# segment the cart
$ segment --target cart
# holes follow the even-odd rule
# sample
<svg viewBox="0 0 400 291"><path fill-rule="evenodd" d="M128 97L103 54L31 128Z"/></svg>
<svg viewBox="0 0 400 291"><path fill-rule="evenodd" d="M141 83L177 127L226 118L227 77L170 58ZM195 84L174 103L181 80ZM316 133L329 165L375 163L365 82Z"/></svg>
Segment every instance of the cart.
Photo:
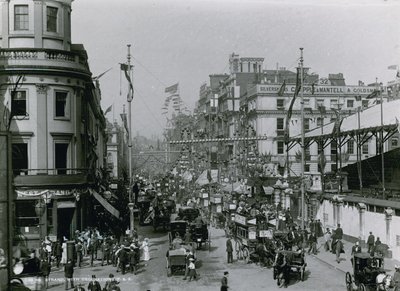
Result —
<svg viewBox="0 0 400 291"><path fill-rule="evenodd" d="M200 228L198 225L194 224L191 225L191 231L192 241L197 244L197 249L201 249L203 244L204 244L209 251L211 248L211 234L206 223L203 223Z"/></svg>
<svg viewBox="0 0 400 291"><path fill-rule="evenodd" d="M170 229L168 233L168 235L170 247L171 249L172 243L177 234L179 234L179 236L182 240L184 238L186 230L188 226L188 222L183 220L177 220L175 221L171 221L170 224Z"/></svg>
<svg viewBox="0 0 400 291"><path fill-rule="evenodd" d="M188 250L192 252L193 254L194 259L196 259L196 254L194 249L189 245L182 245L180 249L172 249L168 250L166 256L166 260L167 276L169 277L174 274L185 272L186 264L186 251Z"/></svg>
<svg viewBox="0 0 400 291"><path fill-rule="evenodd" d="M361 253L355 253L353 256L353 276L349 271L345 275L345 279L347 290L358 290L365 291L370 289L373 290L390 290L390 281L391 277L384 272L384 258L381 256L372 256L368 253L363 252Z"/></svg>
<svg viewBox="0 0 400 291"><path fill-rule="evenodd" d="M278 266L277 268L276 261L278 261L281 255L286 257L286 262L289 274L289 281L292 274L298 274L299 279L304 282L304 277L307 264L306 264L304 252L302 251L281 250L277 252L277 253L275 262L273 272L273 276L274 280L277 280L278 285L281 286L282 282L281 283L282 278L279 273Z"/></svg>

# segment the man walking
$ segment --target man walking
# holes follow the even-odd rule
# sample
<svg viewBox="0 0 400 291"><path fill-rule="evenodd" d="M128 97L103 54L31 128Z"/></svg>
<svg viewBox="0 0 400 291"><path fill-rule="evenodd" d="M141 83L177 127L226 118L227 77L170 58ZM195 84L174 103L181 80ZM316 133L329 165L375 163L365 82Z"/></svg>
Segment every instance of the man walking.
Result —
<svg viewBox="0 0 400 291"><path fill-rule="evenodd" d="M342 243L341 239L337 239L337 241L335 245L336 259L337 263L340 263L340 255L342 251L343 247L343 243Z"/></svg>
<svg viewBox="0 0 400 291"><path fill-rule="evenodd" d="M230 237L228 237L228 240L226 242L227 261L227 263L233 263L233 249L232 242Z"/></svg>
<svg viewBox="0 0 400 291"><path fill-rule="evenodd" d="M225 270L224 275L221 280L221 286L220 290L223 291L227 291L229 287L228 284L228 279L229 273L230 272L226 271Z"/></svg>
<svg viewBox="0 0 400 291"><path fill-rule="evenodd" d="M375 243L375 238L372 232L369 232L369 235L367 241L368 249L368 253L371 253L373 251Z"/></svg>
<svg viewBox="0 0 400 291"><path fill-rule="evenodd" d="M74 288L73 275L74 270L74 266L72 261L73 260L69 259L68 260L64 267L65 279L65 290L68 290L68 281L70 284L71 288Z"/></svg>
<svg viewBox="0 0 400 291"><path fill-rule="evenodd" d="M331 238L332 234L329 228L327 228L325 233L324 236L325 243L324 245L325 251L330 251L331 243Z"/></svg>

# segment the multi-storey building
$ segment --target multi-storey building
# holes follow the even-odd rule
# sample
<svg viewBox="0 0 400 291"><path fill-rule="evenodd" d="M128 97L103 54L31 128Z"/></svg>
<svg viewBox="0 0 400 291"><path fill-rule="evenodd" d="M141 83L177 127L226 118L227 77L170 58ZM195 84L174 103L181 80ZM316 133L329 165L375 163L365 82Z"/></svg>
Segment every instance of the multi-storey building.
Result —
<svg viewBox="0 0 400 291"><path fill-rule="evenodd" d="M288 121L288 111L296 89L300 82L298 74L284 68L278 68L274 70L263 70L263 58L241 58L234 53L229 58L230 72L229 76L219 75L210 75L210 86L204 86L198 105L204 106L198 111L204 111L209 114L214 114L216 118L206 118L203 131L213 128L214 137L227 138L217 146L221 157L220 168L222 172L234 162L237 173L245 177L256 175L297 175L301 172L300 159L301 155L300 146L295 144L291 145L289 150L284 136L291 138L301 134L301 114L300 93L295 97L290 116ZM366 98L373 96L375 91L380 91L385 101L387 97L386 90L378 84L373 84L366 86L361 82L356 85L347 85L344 78L343 74L330 74L326 79L314 74L308 74L309 69L304 69L304 125L305 131L330 123L357 112L379 100ZM315 143L306 146L306 160L305 171L311 173L320 172L318 158L323 149L325 164L324 171L334 171L339 167L356 161L356 149L353 139L340 147L340 157L338 158L338 147L335 140L322 146ZM362 148L363 159L376 154L375 139L371 138ZM256 141L234 141L238 137L257 137L263 137ZM219 78L217 87L212 86L215 76ZM206 104L213 104L215 108L211 107Z"/></svg>
<svg viewBox="0 0 400 291"><path fill-rule="evenodd" d="M18 237L26 241L29 247L35 247L47 234L53 238L72 238L74 231L83 228L91 223L89 214L92 199L90 193L100 189L99 185L105 172L106 150L105 118L100 107L100 92L98 84L93 83L88 63L88 57L83 45L71 43L71 0L34 1L28 0L0 0L0 84L0 110L3 114L0 126L2 130L12 132L12 159L16 200L15 204L16 230Z"/></svg>

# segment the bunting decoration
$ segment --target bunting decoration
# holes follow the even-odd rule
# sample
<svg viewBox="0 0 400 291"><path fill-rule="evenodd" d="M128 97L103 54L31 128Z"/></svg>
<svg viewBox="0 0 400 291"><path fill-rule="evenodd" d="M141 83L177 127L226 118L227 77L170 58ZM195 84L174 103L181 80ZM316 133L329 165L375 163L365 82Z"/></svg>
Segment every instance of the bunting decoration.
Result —
<svg viewBox="0 0 400 291"><path fill-rule="evenodd" d="M377 97L379 93L379 90L375 90L367 96L366 99L371 99Z"/></svg>
<svg viewBox="0 0 400 291"><path fill-rule="evenodd" d="M184 112L182 111L187 112L188 110L186 106L184 106L184 103L179 94L179 83L175 84L165 88L166 98L164 102L164 104L162 108L162 114L165 115L168 113L168 109L170 104L172 104L172 108L174 112L178 112L179 113Z"/></svg>

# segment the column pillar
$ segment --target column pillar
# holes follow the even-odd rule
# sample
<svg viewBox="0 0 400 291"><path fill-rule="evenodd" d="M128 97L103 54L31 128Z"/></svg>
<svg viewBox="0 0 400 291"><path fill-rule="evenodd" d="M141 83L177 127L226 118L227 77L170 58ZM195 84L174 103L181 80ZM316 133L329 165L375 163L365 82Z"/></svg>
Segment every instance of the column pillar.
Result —
<svg viewBox="0 0 400 291"><path fill-rule="evenodd" d="M392 245L391 231L391 227L393 212L394 212L392 208L391 207L387 207L385 210L386 229L386 243L390 248Z"/></svg>
<svg viewBox="0 0 400 291"><path fill-rule="evenodd" d="M365 233L365 217L366 205L363 203L358 203L359 217L359 236L361 240L361 241L365 242L366 238Z"/></svg>
<svg viewBox="0 0 400 291"><path fill-rule="evenodd" d="M43 84L37 84L36 87L37 99L36 97L37 107L37 124L42 125L37 128L37 142L38 140L37 149L37 169L48 169L48 125L47 118L48 114L47 109L47 96L48 86ZM44 174L48 174L46 171Z"/></svg>

